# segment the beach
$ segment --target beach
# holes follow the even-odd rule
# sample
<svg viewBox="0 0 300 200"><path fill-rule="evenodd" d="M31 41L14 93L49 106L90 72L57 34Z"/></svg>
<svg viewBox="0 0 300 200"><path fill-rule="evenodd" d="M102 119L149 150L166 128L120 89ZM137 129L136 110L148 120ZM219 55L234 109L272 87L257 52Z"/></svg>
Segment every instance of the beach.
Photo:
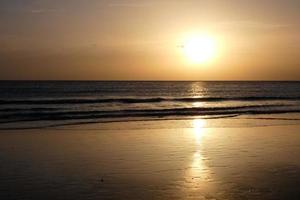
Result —
<svg viewBox="0 0 300 200"><path fill-rule="evenodd" d="M2 130L0 134L0 199L229 199L300 199L300 192L298 188L300 181L300 146L299 123L279 123L260 126L235 126L207 126L210 121L196 118L192 120L178 121L167 121L138 122L122 123L92 124L28 130ZM233 124L240 120L232 120L226 124Z"/></svg>

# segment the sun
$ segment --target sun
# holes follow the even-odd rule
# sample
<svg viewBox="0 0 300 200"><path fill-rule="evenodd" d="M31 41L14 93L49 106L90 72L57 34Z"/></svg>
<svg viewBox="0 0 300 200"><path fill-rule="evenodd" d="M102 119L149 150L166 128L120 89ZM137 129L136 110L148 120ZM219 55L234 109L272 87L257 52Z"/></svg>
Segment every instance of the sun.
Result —
<svg viewBox="0 0 300 200"><path fill-rule="evenodd" d="M188 38L185 42L183 46L184 52L188 60L193 63L197 63L199 64L207 62L212 60L216 53L216 44L215 39L209 36L205 35L198 35L200 36L195 36Z"/></svg>

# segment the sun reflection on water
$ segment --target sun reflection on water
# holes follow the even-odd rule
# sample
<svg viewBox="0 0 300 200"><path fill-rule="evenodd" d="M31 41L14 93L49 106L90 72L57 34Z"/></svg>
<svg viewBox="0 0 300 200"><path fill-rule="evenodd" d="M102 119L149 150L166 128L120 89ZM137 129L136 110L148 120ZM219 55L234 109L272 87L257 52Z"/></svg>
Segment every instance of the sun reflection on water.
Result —
<svg viewBox="0 0 300 200"><path fill-rule="evenodd" d="M194 102L192 103L193 107L200 108L198 107L203 107L204 105L204 103L202 102Z"/></svg>
<svg viewBox="0 0 300 200"><path fill-rule="evenodd" d="M193 123L194 133L196 143L200 145L201 144L201 140L204 134L204 130L203 129L205 125L205 120L201 119L194 119L192 123Z"/></svg>
<svg viewBox="0 0 300 200"><path fill-rule="evenodd" d="M206 158L203 154L203 142L204 136L208 133L205 129L206 121L203 119L194 119L192 123L193 127L193 135L195 143L195 150L193 154L192 155L192 160L189 168L190 168L187 178L188 179L190 179L189 183L192 184L190 187L195 189L196 190L200 189L204 187L206 181L210 180L208 167L207 167L205 162Z"/></svg>

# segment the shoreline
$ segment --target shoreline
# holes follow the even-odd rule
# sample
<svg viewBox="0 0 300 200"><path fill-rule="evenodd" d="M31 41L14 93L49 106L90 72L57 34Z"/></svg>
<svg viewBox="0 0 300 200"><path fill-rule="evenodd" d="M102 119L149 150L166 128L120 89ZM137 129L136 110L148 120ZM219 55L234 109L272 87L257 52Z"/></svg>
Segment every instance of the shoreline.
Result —
<svg viewBox="0 0 300 200"><path fill-rule="evenodd" d="M204 128L227 128L234 127L238 128L249 127L280 126L299 125L300 123L300 113L288 113L284 114L279 114L257 115L223 116L210 117L204 116L197 117L171 118L152 118L141 119L114 121L99 121L71 122L67 122L60 124L51 124L51 121L48 126L44 124L40 126L31 126L32 122L29 122L29 125L24 124L20 123L8 123L6 129L4 125L4 127L0 128L0 132L10 131L39 130L45 130L49 129L60 130L72 129L87 130L96 129L94 130L135 129L137 128L142 129L158 129L164 127L164 126L164 124L168 124L173 125L164 128L168 129L173 127L176 128L192 128L193 126L192 121L198 119L206 121Z"/></svg>

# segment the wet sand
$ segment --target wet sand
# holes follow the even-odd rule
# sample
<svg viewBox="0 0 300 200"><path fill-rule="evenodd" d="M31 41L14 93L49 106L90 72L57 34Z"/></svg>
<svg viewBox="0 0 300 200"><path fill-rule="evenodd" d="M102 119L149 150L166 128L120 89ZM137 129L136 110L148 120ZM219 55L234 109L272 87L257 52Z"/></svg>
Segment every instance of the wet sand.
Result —
<svg viewBox="0 0 300 200"><path fill-rule="evenodd" d="M203 128L203 120L193 120L194 128L130 129L108 130L85 129L76 130L72 129L58 130L52 129L13 131L1 131L0 138L0 199L145 199L264 199L300 199L300 125L233 128Z"/></svg>

